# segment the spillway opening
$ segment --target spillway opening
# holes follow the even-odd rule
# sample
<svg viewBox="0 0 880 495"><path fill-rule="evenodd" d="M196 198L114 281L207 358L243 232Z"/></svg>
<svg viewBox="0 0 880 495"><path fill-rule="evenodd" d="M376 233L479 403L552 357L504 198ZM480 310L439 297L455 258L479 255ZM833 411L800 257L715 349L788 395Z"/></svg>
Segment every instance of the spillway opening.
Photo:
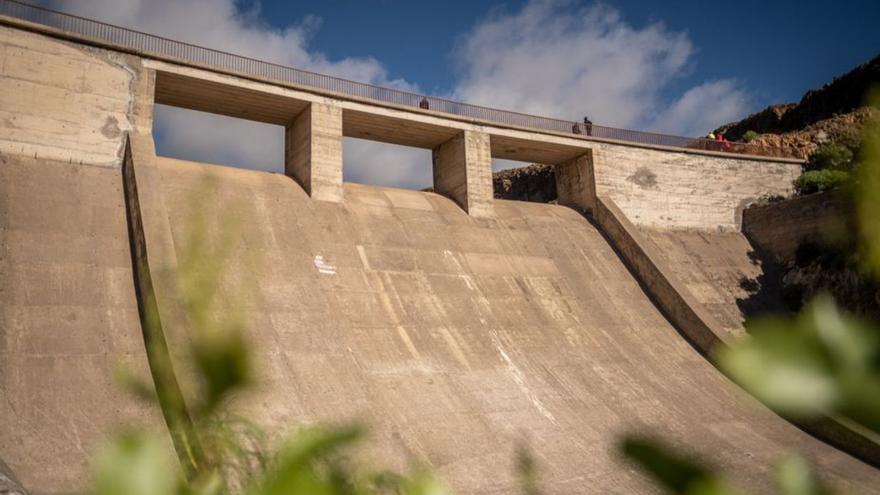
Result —
<svg viewBox="0 0 880 495"><path fill-rule="evenodd" d="M493 158L492 162L493 178L493 189L495 198L542 203L555 203L558 196L555 177L555 170L553 166L528 162Z"/></svg>
<svg viewBox="0 0 880 495"><path fill-rule="evenodd" d="M178 159L236 167L245 169L284 173L284 127L266 123L160 104L156 104L154 108L153 133L158 155Z"/></svg>
<svg viewBox="0 0 880 495"><path fill-rule="evenodd" d="M433 186L432 159L432 150L348 137L343 139L343 181L378 186L417 190L423 190Z"/></svg>

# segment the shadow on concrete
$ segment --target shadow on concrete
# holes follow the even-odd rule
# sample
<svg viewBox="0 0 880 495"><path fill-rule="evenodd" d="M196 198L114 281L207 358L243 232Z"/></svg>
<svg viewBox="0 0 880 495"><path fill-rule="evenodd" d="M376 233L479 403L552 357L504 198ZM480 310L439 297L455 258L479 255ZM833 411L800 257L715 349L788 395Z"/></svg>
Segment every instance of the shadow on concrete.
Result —
<svg viewBox="0 0 880 495"><path fill-rule="evenodd" d="M739 281L739 287L749 295L737 298L736 303L745 320L773 313L787 313L793 311L787 297L783 278L786 272L786 267L759 250L754 249L746 253L753 264L761 267L760 275L754 278L742 277Z"/></svg>
<svg viewBox="0 0 880 495"><path fill-rule="evenodd" d="M0 494L9 495L27 495L27 491L23 488L17 480L9 467L0 458Z"/></svg>

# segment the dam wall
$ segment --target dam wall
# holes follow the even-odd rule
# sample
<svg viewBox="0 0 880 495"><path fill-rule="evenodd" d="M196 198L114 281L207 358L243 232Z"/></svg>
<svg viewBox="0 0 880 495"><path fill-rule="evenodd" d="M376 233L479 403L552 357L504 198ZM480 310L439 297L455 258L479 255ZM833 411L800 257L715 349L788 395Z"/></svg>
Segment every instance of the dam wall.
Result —
<svg viewBox="0 0 880 495"><path fill-rule="evenodd" d="M770 464L780 444L808 450L830 471L850 474L852 459L817 441L750 400L689 345L650 300L600 230L573 209L557 206L497 200L493 219L474 218L442 195L345 184L345 203L312 201L300 186L282 176L162 158L156 161L177 258L184 255L191 217L200 211L199 203L231 205L228 211L202 207L212 226L221 226L233 211L242 229L226 261L221 298L240 302L260 364L260 389L237 405L252 418L274 431L333 418L362 420L373 427L373 444L364 455L401 467L413 459L433 467L461 493L509 492L517 489L512 464L517 443L525 440L540 461L543 484L549 494L649 490L645 479L629 474L614 453L618 433L634 429L673 433L746 486L758 487L770 480L749 466ZM860 484L863 475L857 471L843 484ZM753 457L734 453L745 448ZM257 293L240 293L250 285Z"/></svg>
<svg viewBox="0 0 880 495"><path fill-rule="evenodd" d="M0 15L6 39L21 38L3 50L9 74L0 82L10 90L3 93L33 119L1 120L9 136L1 149L38 150L47 158L118 162L121 131L149 128L153 102L286 126L285 171L317 199L343 202L341 137L351 137L429 149L444 160L424 164L433 169L434 190L451 198L472 215L491 216L491 169L486 166L486 157L549 164L564 172L589 161L592 190L581 191L577 206L589 210L597 193L612 198L633 223L640 226L718 230L738 230L743 206L762 196L788 193L802 161L627 142L564 132L526 128L426 109L398 105L364 96L356 96L211 68L204 64L170 57L148 56L107 43ZM44 129L59 135L59 146L52 152L27 133ZM42 110L57 104L64 116L46 123ZM460 142L473 143L467 147L453 145ZM32 33L51 34L55 39ZM294 149L308 153L290 153Z"/></svg>
<svg viewBox="0 0 880 495"><path fill-rule="evenodd" d="M151 97L145 102L137 97L152 94L149 75L144 72L138 57L59 40L6 26L0 24L0 153L28 156L63 162L117 167L121 164L123 132L136 130L150 132L153 106Z"/></svg>
<svg viewBox="0 0 880 495"><path fill-rule="evenodd" d="M600 158L594 163L596 192L611 198L635 225L647 227L737 232L741 229L743 208L764 195L790 195L793 190L793 180L802 173L799 161L773 159L763 160L756 157L744 159L732 154L653 149L621 144L599 143L594 145Z"/></svg>
<svg viewBox="0 0 880 495"><path fill-rule="evenodd" d="M515 455L518 444L528 444L540 467L542 487L551 494L653 491L651 481L622 462L616 452L619 435L626 431L652 432L682 441L744 488L765 492L772 484L771 466L788 448L805 452L842 491L867 492L878 485L878 472L864 463L813 438L755 402L718 372L663 314L620 254L646 252L638 245L622 245L636 230L622 214L615 217L624 234L615 238L582 214L596 203L603 148L600 141L452 119L438 114L375 105L109 51L3 26L0 88L9 102L30 99L20 110L28 119L0 123L0 394L0 457L24 487L38 494L83 491L89 484L88 463L101 439L121 425L144 425L164 435L172 452L172 435L155 406L136 401L113 383L119 363L147 382L151 372L137 307L144 302L135 279L146 269L152 277L164 330L184 391L192 393L183 359L188 329L178 317L177 260L185 256L195 214L205 217L210 246L225 248L220 296L231 303L216 316L243 314L258 371L256 388L232 406L278 437L303 425L360 421L372 426L371 442L358 454L399 469L414 461L434 469L460 493L510 493L516 489ZM290 146L291 171L282 175L156 157L150 128L153 100L289 124L291 136L307 146ZM332 171L342 163L322 146L346 135L401 142L438 151L434 168L449 187L439 194L336 183ZM569 206L486 200L487 157L525 156L560 167ZM126 225L126 205L137 204L142 218L142 238L132 240ZM137 188L122 188L126 131L131 138L130 178L136 175ZM684 294L665 271L658 276L674 304ZM325 185L341 192L328 200L315 192ZM315 124L320 104L330 107L320 125ZM242 229L233 237L221 235L233 223ZM92 85L87 69L107 77Z"/></svg>

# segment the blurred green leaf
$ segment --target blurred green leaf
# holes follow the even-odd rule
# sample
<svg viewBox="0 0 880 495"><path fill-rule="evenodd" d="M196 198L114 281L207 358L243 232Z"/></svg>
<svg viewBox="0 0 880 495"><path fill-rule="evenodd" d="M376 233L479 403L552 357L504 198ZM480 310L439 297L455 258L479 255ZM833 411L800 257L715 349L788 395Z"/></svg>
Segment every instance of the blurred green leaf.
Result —
<svg viewBox="0 0 880 495"><path fill-rule="evenodd" d="M720 349L716 354L716 359L722 369L747 390L770 407L784 414L802 416L815 416L828 412L839 399L839 392L836 387L828 358L815 335L799 331L796 322L778 318L769 318L749 324L749 336L732 343L729 347Z"/></svg>
<svg viewBox="0 0 880 495"><path fill-rule="evenodd" d="M235 327L214 331L203 332L192 341L192 353L196 364L205 387L204 412L209 413L215 409L226 396L250 382L250 355L248 346L244 338L242 329Z"/></svg>
<svg viewBox="0 0 880 495"><path fill-rule="evenodd" d="M671 493L686 495L737 495L741 493L728 485L709 469L696 462L678 454L671 448L662 444L658 441L636 436L627 436L621 446L624 456L637 464L649 474Z"/></svg>
<svg viewBox="0 0 880 495"><path fill-rule="evenodd" d="M118 435L108 444L99 449L96 459L95 491L96 495L168 495L176 492L180 486L180 480L164 446L154 438L135 432L127 432Z"/></svg>
<svg viewBox="0 0 880 495"><path fill-rule="evenodd" d="M211 472L198 478L190 483L186 488L185 493L187 495L220 495L226 493L227 491L224 481L219 474L215 472Z"/></svg>
<svg viewBox="0 0 880 495"><path fill-rule="evenodd" d="M538 482L538 471L537 464L526 444L520 443L517 447L516 451L517 471L521 486L521 490L524 495L538 495L541 493Z"/></svg>
<svg viewBox="0 0 880 495"><path fill-rule="evenodd" d="M265 495L304 494L319 495L326 494L330 495L349 492L340 490L343 484L338 478L334 479L329 469L322 469L321 463L328 457L362 437L363 431L359 426L330 429L318 428L311 428L303 430L286 443L279 451L278 458L263 482L258 484L254 493Z"/></svg>
<svg viewBox="0 0 880 495"><path fill-rule="evenodd" d="M716 359L722 369L747 390L771 408L783 414L804 418L815 418L825 415L842 414L876 431L880 428L880 375L877 368L880 356L880 331L853 317L840 313L829 297L819 297L806 307L796 319L767 318L748 323L749 335L716 352Z"/></svg>
<svg viewBox="0 0 880 495"><path fill-rule="evenodd" d="M857 210L862 238L862 247L863 257L867 266L876 277L880 278L880 110L880 88L876 88L868 95L868 101L875 109L869 122L864 127L861 151L860 149L861 160L857 172L858 181L856 198Z"/></svg>
<svg viewBox="0 0 880 495"><path fill-rule="evenodd" d="M410 479L406 480L400 493L403 495L450 495L452 491L440 480L427 471L421 470L414 474Z"/></svg>
<svg viewBox="0 0 880 495"><path fill-rule="evenodd" d="M794 455L784 459L777 469L777 477L781 495L824 495L829 493L822 485L814 474L805 460L802 457Z"/></svg>

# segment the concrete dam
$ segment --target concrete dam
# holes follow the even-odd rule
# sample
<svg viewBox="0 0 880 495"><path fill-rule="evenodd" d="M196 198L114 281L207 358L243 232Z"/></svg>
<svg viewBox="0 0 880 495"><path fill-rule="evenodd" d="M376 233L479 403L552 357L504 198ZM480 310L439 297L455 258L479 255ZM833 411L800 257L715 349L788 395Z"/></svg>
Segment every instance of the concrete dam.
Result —
<svg viewBox="0 0 880 495"><path fill-rule="evenodd" d="M240 301L259 376L257 388L234 405L268 430L281 434L306 424L361 421L373 428L367 455L397 469L415 461L429 465L459 493L509 493L516 490L515 451L521 441L533 451L546 493L657 493L657 487L616 453L619 434L633 431L652 432L688 446L738 484L761 494L772 490L772 466L788 451L805 452L837 488L866 494L880 488L880 471L870 466L875 452L844 435L813 435L775 415L724 377L704 356L711 347L743 332L739 280L758 276L761 268L749 259L750 243L739 231L742 207L762 195L788 192L801 164L795 160L639 143L506 123L271 80L248 69L219 68L198 57L180 58L1 10L0 55L0 470L32 493L68 493L88 489L90 456L103 437L122 425L141 424L167 434L161 412L120 390L112 377L120 363L149 380L150 372L138 308L144 274L150 274L161 319L171 319L180 303L169 282L185 250L193 211L201 210L208 226L221 224L231 204L242 232L230 241L219 291ZM151 118L156 102L286 126L285 174L258 172L156 156ZM434 193L342 183L342 136L365 138L433 150ZM491 158L513 158L555 165L560 198L558 206L492 199ZM173 356L188 338L184 328L164 326Z"/></svg>

